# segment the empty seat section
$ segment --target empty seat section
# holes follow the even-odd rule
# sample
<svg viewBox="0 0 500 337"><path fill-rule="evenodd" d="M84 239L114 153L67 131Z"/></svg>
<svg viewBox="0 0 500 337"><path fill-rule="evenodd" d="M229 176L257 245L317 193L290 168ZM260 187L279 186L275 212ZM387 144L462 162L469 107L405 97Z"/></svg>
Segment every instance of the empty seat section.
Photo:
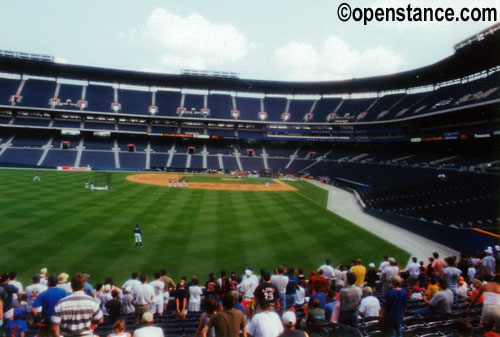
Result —
<svg viewBox="0 0 500 337"><path fill-rule="evenodd" d="M287 100L284 98L266 97L264 100L264 110L267 114L268 118L267 120L272 121L282 121L282 114L285 113Z"/></svg>
<svg viewBox="0 0 500 337"><path fill-rule="evenodd" d="M42 154L44 150L36 149L30 149L12 148L8 148L0 157L0 162L6 162L14 164L29 165L36 165Z"/></svg>
<svg viewBox="0 0 500 337"><path fill-rule="evenodd" d="M12 95L15 95L18 88L20 84L20 80L8 79L0 78L0 105L12 105L9 101Z"/></svg>
<svg viewBox="0 0 500 337"><path fill-rule="evenodd" d="M116 125L109 123L95 121L86 121L84 125L85 130L86 129L103 130L114 130Z"/></svg>
<svg viewBox="0 0 500 337"><path fill-rule="evenodd" d="M190 168L193 169L203 169L203 156L201 155L192 155L191 157Z"/></svg>
<svg viewBox="0 0 500 337"><path fill-rule="evenodd" d="M200 110L204 108L204 95L190 94L185 94L184 99L184 106L188 112L194 109L194 110L199 112Z"/></svg>
<svg viewBox="0 0 500 337"><path fill-rule="evenodd" d="M53 127L66 128L80 128L80 126L81 122L77 120L54 120Z"/></svg>
<svg viewBox="0 0 500 337"><path fill-rule="evenodd" d="M13 124L16 125L35 126L45 126L45 127L49 126L49 124L50 120L46 119L26 118L21 118L19 117L15 119Z"/></svg>
<svg viewBox="0 0 500 337"><path fill-rule="evenodd" d="M123 169L145 169L146 155L145 153L136 153L120 152L119 155L120 163L120 167Z"/></svg>
<svg viewBox="0 0 500 337"><path fill-rule="evenodd" d="M154 153L150 155L150 164L151 168L156 167L162 167L160 168L166 167L168 159L168 154L162 154Z"/></svg>
<svg viewBox="0 0 500 337"><path fill-rule="evenodd" d="M60 105L57 106L57 108L64 109L71 109L75 110L80 108L75 104L81 99L82 95L82 91L83 87L80 85L73 85L61 84L59 90L58 97L60 101Z"/></svg>
<svg viewBox="0 0 500 337"><path fill-rule="evenodd" d="M156 106L158 106L158 115L163 116L177 116L176 112L178 107L180 107L181 101L181 93L179 92L158 91L156 94Z"/></svg>
<svg viewBox="0 0 500 337"><path fill-rule="evenodd" d="M260 169L264 169L264 163L262 158L256 157L240 157L240 161L242 165L244 171L257 171L257 173Z"/></svg>
<svg viewBox="0 0 500 337"><path fill-rule="evenodd" d="M50 108L50 99L54 96L56 85L56 81L36 80L30 79L27 80L21 93L22 99L21 103L17 104L23 106L45 108Z"/></svg>
<svg viewBox="0 0 500 337"><path fill-rule="evenodd" d="M229 171L239 171L239 168L236 160L235 157L231 156L224 156L222 157L224 168L225 169Z"/></svg>
<svg viewBox="0 0 500 337"><path fill-rule="evenodd" d="M122 131L126 131L145 132L143 133L147 132L147 125L128 124L120 124L122 123L118 124L118 130Z"/></svg>
<svg viewBox="0 0 500 337"><path fill-rule="evenodd" d="M236 97L236 103L237 109L240 113L239 119L244 120L258 120L258 114L261 110L260 103L260 99L256 98Z"/></svg>
<svg viewBox="0 0 500 337"><path fill-rule="evenodd" d="M77 155L77 151L71 150L51 149L47 154L43 162L43 166L49 166L53 167L62 166L74 166Z"/></svg>
<svg viewBox="0 0 500 337"><path fill-rule="evenodd" d="M173 157L170 167L170 168L177 169L186 169L187 155L185 154L176 153Z"/></svg>
<svg viewBox="0 0 500 337"><path fill-rule="evenodd" d="M220 168L219 161L219 157L217 156L213 156L209 155L208 157L207 155L207 169L214 169L219 170Z"/></svg>
<svg viewBox="0 0 500 337"><path fill-rule="evenodd" d="M208 96L208 108L210 109L210 113L209 118L229 119L234 119L231 115L231 111L233 108L232 98L230 95L216 94L212 94Z"/></svg>
<svg viewBox="0 0 500 337"><path fill-rule="evenodd" d="M90 166L91 168L108 169L112 169L116 168L115 162L114 153L110 151L92 151L84 150L82 154L80 165L82 167Z"/></svg>
<svg viewBox="0 0 500 337"><path fill-rule="evenodd" d="M87 110L91 111L108 112L112 111L111 109L111 105L114 101L114 89L110 86L88 85L86 92L86 100L88 101L88 105Z"/></svg>
<svg viewBox="0 0 500 337"><path fill-rule="evenodd" d="M121 109L120 112L129 114L151 115L148 111L148 107L152 105L152 93L147 91L131 90L120 89L118 92L118 101L121 105Z"/></svg>
<svg viewBox="0 0 500 337"><path fill-rule="evenodd" d="M293 122L304 122L304 118L307 113L309 113L311 109L314 102L314 100L291 100L290 103L289 109L290 117L290 121Z"/></svg>
<svg viewBox="0 0 500 337"><path fill-rule="evenodd" d="M361 122L373 121L382 118L389 113L389 109L403 98L406 94L395 94L393 95L386 95L379 98L375 104L371 106L369 111L367 113L363 118L356 119Z"/></svg>
<svg viewBox="0 0 500 337"><path fill-rule="evenodd" d="M323 123L327 122L327 118L329 114L334 112L342 101L342 98L324 98L318 101L313 112L313 117L312 122Z"/></svg>
<svg viewBox="0 0 500 337"><path fill-rule="evenodd" d="M361 99L345 99L340 107L337 111L337 115L341 118L350 120L354 121L356 116L363 112L366 112L369 106L374 102L376 98L365 98Z"/></svg>

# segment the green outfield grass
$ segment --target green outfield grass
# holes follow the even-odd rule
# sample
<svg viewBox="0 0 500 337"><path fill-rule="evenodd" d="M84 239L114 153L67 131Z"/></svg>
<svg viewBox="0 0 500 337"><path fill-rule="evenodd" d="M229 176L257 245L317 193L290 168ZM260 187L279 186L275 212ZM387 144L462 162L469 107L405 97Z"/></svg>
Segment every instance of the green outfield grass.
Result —
<svg viewBox="0 0 500 337"><path fill-rule="evenodd" d="M103 281L106 276L111 276L119 283L125 281L132 271L152 273L166 267L175 281L181 276L198 275L203 283L210 272L218 272L221 268L241 273L246 266L271 269L279 264L309 269L318 267L329 256L334 264L348 263L355 258L362 258L365 263L372 262L379 263L384 254L395 257L404 264L410 258L408 253L365 231L326 209L327 192L305 182L288 182L298 188L298 192L239 192L186 189L173 189L130 182L125 179L127 172L113 173L113 191L88 191L84 186L89 173L79 172L35 171L40 174L41 182L33 182L34 170L1 170L0 171L0 216L2 223L0 230L0 272L17 271L25 285L31 276L45 266L52 274L82 272L92 274L91 282ZM133 228L137 222L143 227L144 248L137 248L134 243Z"/></svg>

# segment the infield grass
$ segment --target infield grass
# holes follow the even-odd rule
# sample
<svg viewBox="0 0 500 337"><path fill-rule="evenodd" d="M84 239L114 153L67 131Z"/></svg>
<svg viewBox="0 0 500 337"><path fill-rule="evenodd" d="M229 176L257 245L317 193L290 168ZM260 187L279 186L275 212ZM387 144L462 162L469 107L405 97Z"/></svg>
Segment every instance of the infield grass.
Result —
<svg viewBox="0 0 500 337"><path fill-rule="evenodd" d="M409 259L408 253L369 233L326 209L327 192L306 182L286 182L298 188L298 192L274 192L224 191L172 188L140 184L126 181L127 172L113 172L113 191L91 191L83 188L90 173L1 169L0 174L0 216L2 223L0 230L0 272L17 271L23 284L29 284L29 278L43 267L56 274L82 272L91 274L91 283L104 280L105 276L112 276L119 285L127 279L132 271L147 272L151 277L154 272L166 267L176 282L182 276L197 275L204 284L210 272L218 273L222 268L240 273L250 264L257 272L261 267L270 270L280 264L304 268L305 272L322 264L328 256L334 264L347 263L356 258L362 258L366 266L370 262L379 263L385 254L396 257L403 265ZM134 245L133 228L138 222L143 229L144 247L138 248ZM40 174L41 182L32 182L36 171Z"/></svg>

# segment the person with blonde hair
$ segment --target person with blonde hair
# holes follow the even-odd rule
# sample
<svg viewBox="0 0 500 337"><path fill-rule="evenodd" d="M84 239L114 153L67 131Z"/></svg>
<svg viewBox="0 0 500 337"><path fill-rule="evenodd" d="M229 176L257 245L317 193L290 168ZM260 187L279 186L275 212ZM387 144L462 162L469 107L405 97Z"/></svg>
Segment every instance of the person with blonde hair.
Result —
<svg viewBox="0 0 500 337"><path fill-rule="evenodd" d="M110 334L106 337L131 337L130 333L126 332L125 331L125 321L122 319L118 319L113 325L113 333Z"/></svg>

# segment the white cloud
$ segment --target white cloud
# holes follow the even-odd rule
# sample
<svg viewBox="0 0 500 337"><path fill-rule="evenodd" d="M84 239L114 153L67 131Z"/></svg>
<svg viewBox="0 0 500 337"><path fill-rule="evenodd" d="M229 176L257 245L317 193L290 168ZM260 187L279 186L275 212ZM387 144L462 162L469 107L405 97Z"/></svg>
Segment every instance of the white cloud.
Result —
<svg viewBox="0 0 500 337"><path fill-rule="evenodd" d="M161 8L156 8L150 15L144 25L133 33L132 39L147 43L149 47L157 48L160 52L159 63L165 70L177 72L181 68L206 69L212 67L216 68L225 64L239 61L247 55L248 50L254 46L248 42L246 37L231 24L223 24L210 22L202 16L195 13L185 17L171 13Z"/></svg>
<svg viewBox="0 0 500 337"><path fill-rule="evenodd" d="M62 57L56 56L54 59L54 60L56 63L67 64L68 62L68 60Z"/></svg>
<svg viewBox="0 0 500 337"><path fill-rule="evenodd" d="M335 36L329 36L320 47L315 47L309 44L294 42L289 42L284 46L276 49L273 56L274 63L286 80L299 81L336 80L379 75L392 73L396 72L400 69L404 62L401 54L383 46L379 46L363 50L353 48L349 43Z"/></svg>
<svg viewBox="0 0 500 337"><path fill-rule="evenodd" d="M285 74L286 79L291 79L286 77L292 76L296 80L314 80L316 75L316 70L318 67L320 60L320 56L313 46L305 43L289 42L286 46L277 48L274 53L274 59L278 66L278 68L286 72L289 71L288 76Z"/></svg>

